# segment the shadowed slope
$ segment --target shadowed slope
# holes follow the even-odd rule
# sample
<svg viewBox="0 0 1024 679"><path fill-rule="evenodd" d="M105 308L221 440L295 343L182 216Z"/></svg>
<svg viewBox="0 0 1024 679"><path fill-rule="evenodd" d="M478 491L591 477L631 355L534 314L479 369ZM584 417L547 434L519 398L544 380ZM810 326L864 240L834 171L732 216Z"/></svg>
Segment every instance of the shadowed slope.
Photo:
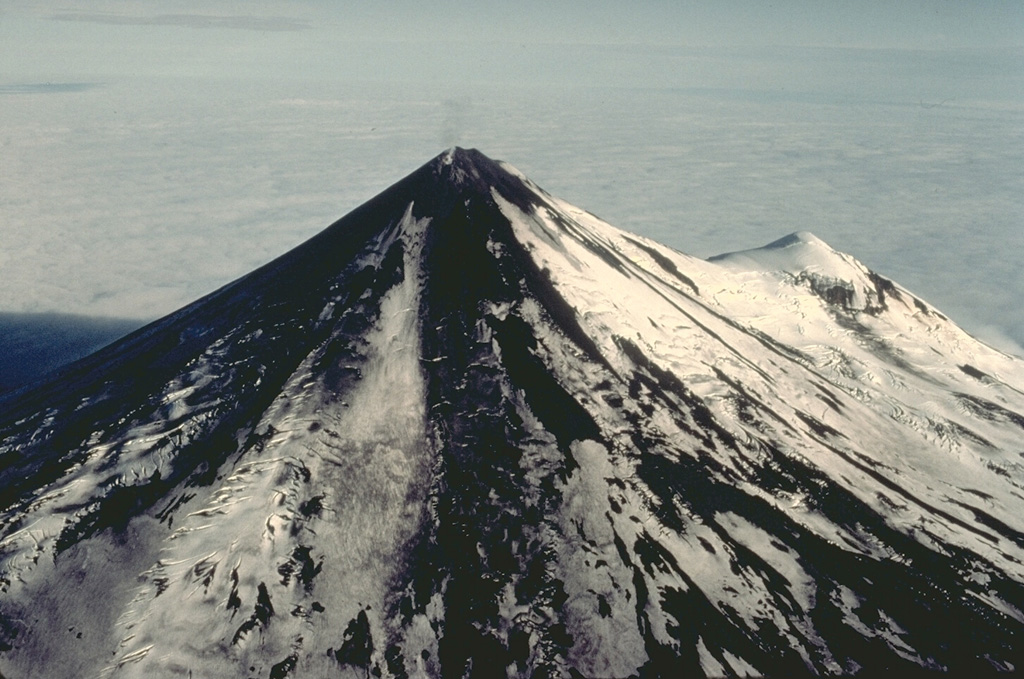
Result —
<svg viewBox="0 0 1024 679"><path fill-rule="evenodd" d="M87 317L67 314L31 313L0 313L0 393L23 387L42 378L48 372L81 358L126 335L142 325L141 321Z"/></svg>

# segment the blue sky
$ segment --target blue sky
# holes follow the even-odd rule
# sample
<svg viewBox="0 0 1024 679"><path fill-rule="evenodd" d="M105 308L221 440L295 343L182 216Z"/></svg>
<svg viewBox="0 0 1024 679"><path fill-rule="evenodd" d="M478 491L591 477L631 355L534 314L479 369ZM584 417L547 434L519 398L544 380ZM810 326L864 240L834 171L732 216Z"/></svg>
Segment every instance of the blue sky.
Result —
<svg viewBox="0 0 1024 679"><path fill-rule="evenodd" d="M153 319L287 250L452 144L472 146L513 163L551 191L619 225L699 256L762 245L795 230L808 230L917 292L975 332L1006 346L1024 343L1024 319L1018 310L1024 282L1018 260L1024 244L1024 2L801 2L525 2L496 6L465 2L324 2L4 1L0 15L0 311L59 311Z"/></svg>

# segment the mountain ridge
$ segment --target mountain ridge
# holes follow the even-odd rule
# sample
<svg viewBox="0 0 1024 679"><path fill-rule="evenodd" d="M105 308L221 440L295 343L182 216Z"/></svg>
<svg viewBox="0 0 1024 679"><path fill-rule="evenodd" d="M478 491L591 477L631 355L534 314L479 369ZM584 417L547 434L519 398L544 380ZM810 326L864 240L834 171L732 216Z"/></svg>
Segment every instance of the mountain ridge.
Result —
<svg viewBox="0 0 1024 679"><path fill-rule="evenodd" d="M65 370L57 380L0 405L0 671L15 678L48 661L43 673L114 677L249 674L256 676L509 676L838 673L926 668L962 671L1017 668L1024 622L1024 492L1019 439L1024 420L1024 368L1019 360L978 343L925 303L842 253L835 254L851 274L738 270L685 255L615 228L543 191L519 173L472 150L452 148L287 254Z"/></svg>

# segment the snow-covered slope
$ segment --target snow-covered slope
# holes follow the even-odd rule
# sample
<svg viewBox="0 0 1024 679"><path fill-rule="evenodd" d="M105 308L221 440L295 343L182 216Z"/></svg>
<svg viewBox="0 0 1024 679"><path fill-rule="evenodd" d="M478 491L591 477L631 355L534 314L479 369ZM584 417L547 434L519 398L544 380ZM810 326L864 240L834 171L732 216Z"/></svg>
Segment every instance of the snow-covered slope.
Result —
<svg viewBox="0 0 1024 679"><path fill-rule="evenodd" d="M972 339L924 301L804 232L759 249L702 261L615 228L545 193L513 169L475 152L454 148L282 258L64 371L50 384L0 402L0 671L6 677L349 676L588 676L840 673L921 666L962 671L1019 667L1024 620L1024 363Z"/></svg>

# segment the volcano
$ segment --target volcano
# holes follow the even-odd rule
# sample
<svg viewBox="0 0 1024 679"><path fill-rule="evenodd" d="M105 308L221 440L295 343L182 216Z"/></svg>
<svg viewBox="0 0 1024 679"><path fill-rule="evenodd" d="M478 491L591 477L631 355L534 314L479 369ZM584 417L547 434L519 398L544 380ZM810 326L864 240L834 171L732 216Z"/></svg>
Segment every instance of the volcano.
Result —
<svg viewBox="0 0 1024 679"><path fill-rule="evenodd" d="M1024 361L976 341L928 303L804 231L762 248L702 260L627 233L548 194L510 166L458 147L444 153L300 246L252 273L53 375L46 383L0 397L0 670L4 677L588 677L834 674L922 669L963 673L1021 668L1024 657Z"/></svg>

